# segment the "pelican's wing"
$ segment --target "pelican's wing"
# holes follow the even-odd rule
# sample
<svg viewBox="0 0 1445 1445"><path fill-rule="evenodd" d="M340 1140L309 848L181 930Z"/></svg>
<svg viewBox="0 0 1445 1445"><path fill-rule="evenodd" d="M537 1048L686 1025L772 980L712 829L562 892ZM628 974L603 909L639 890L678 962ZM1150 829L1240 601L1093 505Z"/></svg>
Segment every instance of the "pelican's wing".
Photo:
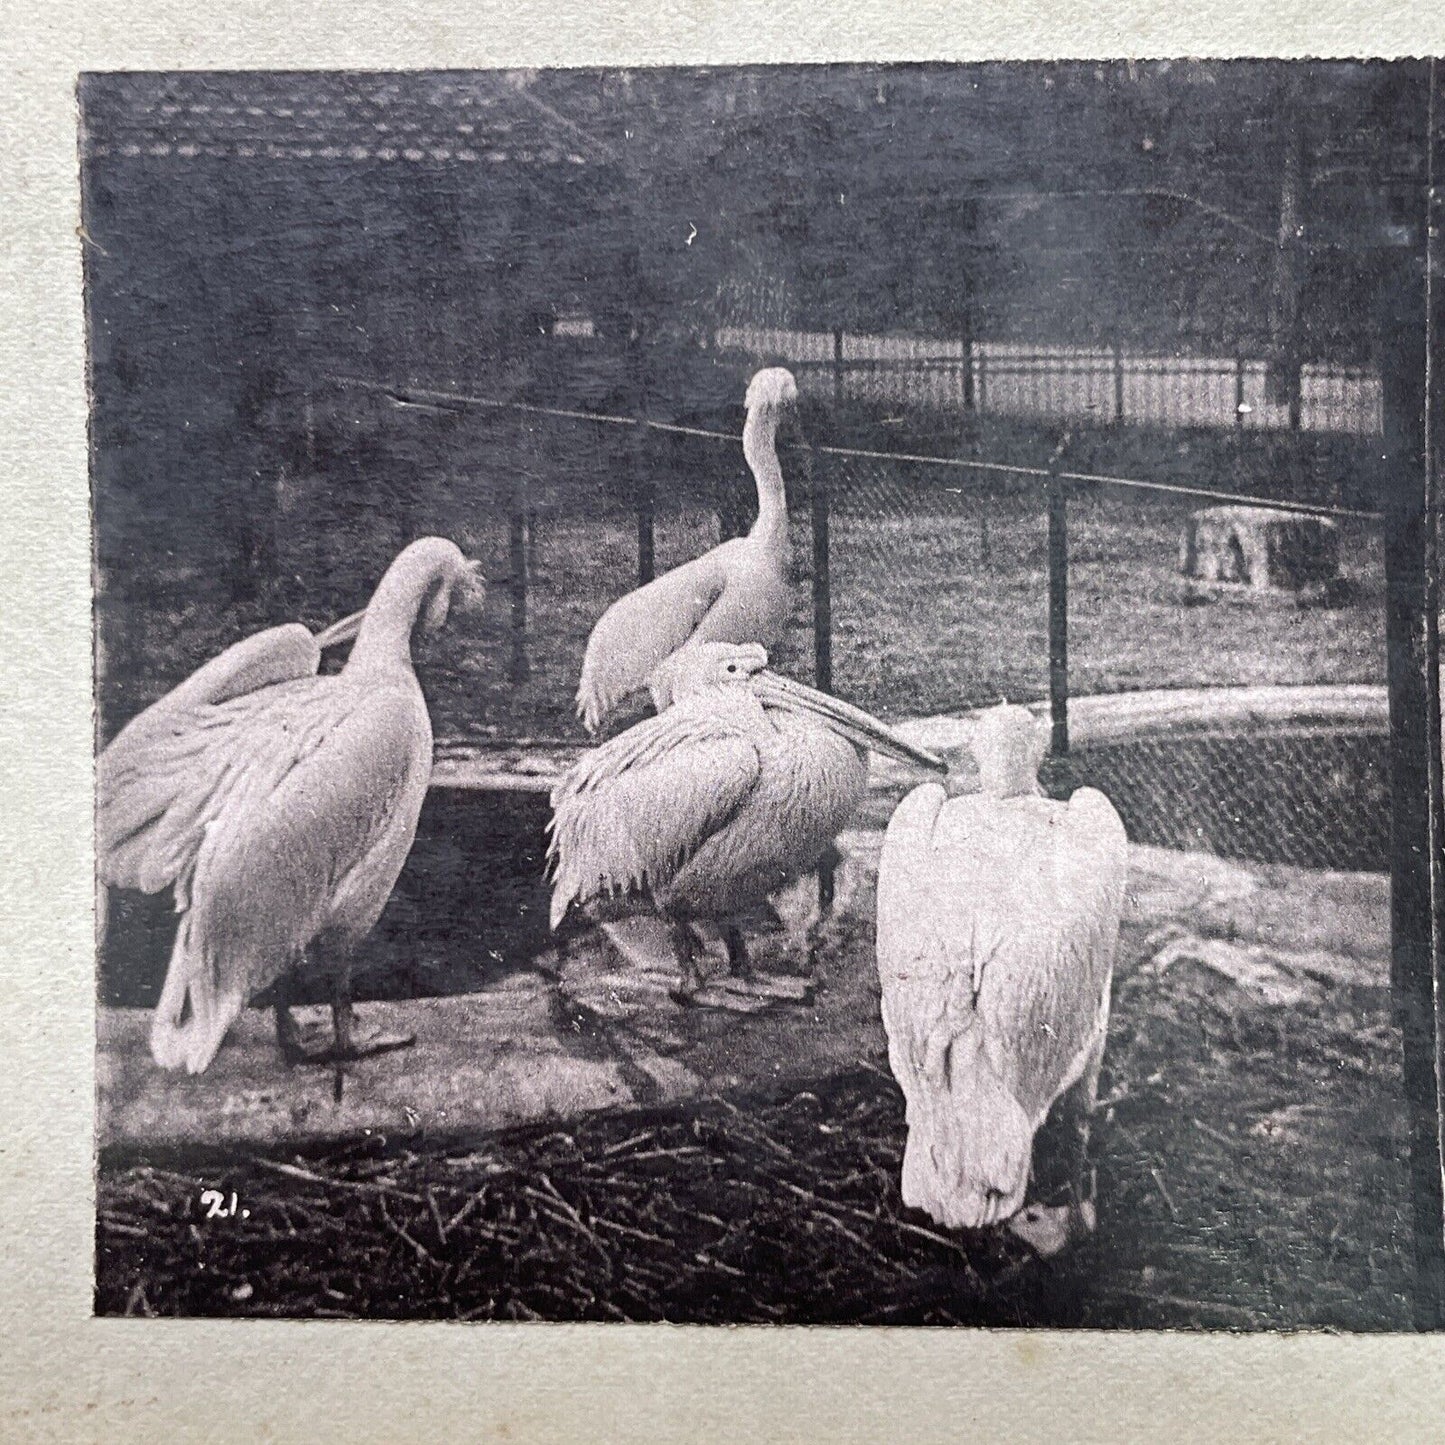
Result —
<svg viewBox="0 0 1445 1445"><path fill-rule="evenodd" d="M234 802L265 793L277 784L332 721L331 708L351 706L357 690L337 686L335 679L309 678L282 684L224 702L175 709L114 756L103 753L98 770L99 870L103 882L154 894L174 886L178 911L188 906L188 883L205 831L222 810Z"/></svg>
<svg viewBox="0 0 1445 1445"><path fill-rule="evenodd" d="M97 763L97 857L102 882L156 892L174 882L170 860L175 851L173 829L186 798L206 793L214 785L216 708L282 684L315 676L321 653L310 631L296 623L261 632L229 648L128 723L102 752Z"/></svg>
<svg viewBox="0 0 1445 1445"><path fill-rule="evenodd" d="M1058 1095L1082 1075L1104 1027L1125 882L1127 847L1123 825L1103 794L1081 789L1065 808L1042 800L960 798L944 805L937 785L910 794L890 824L879 876L878 959L891 1061L928 1140L912 1161L914 1193L928 1196L957 1223L989 1223L1019 1207L1034 1133ZM973 1196L945 1198L960 1176L972 1182ZM934 1178L922 1149L952 1163Z"/></svg>
<svg viewBox="0 0 1445 1445"><path fill-rule="evenodd" d="M667 884L707 840L730 819L757 784L761 764L756 746L742 722L684 701L657 717L646 719L580 759L553 792L548 855L553 875L552 927L559 925L571 905L614 896L648 895Z"/></svg>
<svg viewBox="0 0 1445 1445"><path fill-rule="evenodd" d="M738 548L735 539L671 570L613 603L594 626L586 646L577 697L577 709L588 731L594 734L605 720L629 695L642 688L658 665L690 640L712 607L716 604L727 586L727 557Z"/></svg>
<svg viewBox="0 0 1445 1445"><path fill-rule="evenodd" d="M152 1053L162 1066L203 1070L246 1001L286 971L319 933L332 929L354 936L368 930L383 908L409 850L429 771L430 733L422 703L404 690L325 686L326 678L263 709L252 706L220 723L226 762L216 770L220 785L197 811L204 816L177 888L189 898L151 1032Z"/></svg>

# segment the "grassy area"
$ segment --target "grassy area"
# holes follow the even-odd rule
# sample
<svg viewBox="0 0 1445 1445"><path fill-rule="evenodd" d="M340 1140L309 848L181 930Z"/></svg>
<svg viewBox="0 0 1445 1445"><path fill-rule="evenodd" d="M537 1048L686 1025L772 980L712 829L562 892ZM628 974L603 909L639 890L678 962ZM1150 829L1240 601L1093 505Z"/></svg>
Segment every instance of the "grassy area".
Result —
<svg viewBox="0 0 1445 1445"><path fill-rule="evenodd" d="M996 701L1037 699L1048 688L1046 521L1036 493L990 495L942 487L931 469L867 464L835 477L831 550L834 689L891 719ZM479 631L445 636L418 658L440 739L578 737L571 703L587 634L607 604L637 584L634 513L598 494L578 468L615 464L616 457L522 453L524 486L508 500L495 486L503 467L518 468L518 453L498 446L497 456L479 461L476 477L450 475L424 487L425 504L409 513L410 531L444 531L481 560L491 583L488 616ZM1070 509L1070 658L1072 687L1079 693L1174 686L1381 681L1384 673L1383 562L1378 532L1366 524L1345 523L1341 550L1352 593L1341 607L1300 609L1286 602L1237 599L1192 608L1179 601L1175 556L1188 504L1099 493L1077 497ZM398 522L360 505L329 520L300 508L280 542L283 586L239 602L216 570L163 555L142 575L120 576L98 601L109 664L101 694L108 725L116 725L238 635L287 616L317 622L360 603L401 535ZM660 571L697 555L720 538L716 509L696 499L697 477L680 489L657 459L656 563ZM812 671L811 528L805 504L792 525L798 599L790 635L774 655L777 666L806 678Z"/></svg>

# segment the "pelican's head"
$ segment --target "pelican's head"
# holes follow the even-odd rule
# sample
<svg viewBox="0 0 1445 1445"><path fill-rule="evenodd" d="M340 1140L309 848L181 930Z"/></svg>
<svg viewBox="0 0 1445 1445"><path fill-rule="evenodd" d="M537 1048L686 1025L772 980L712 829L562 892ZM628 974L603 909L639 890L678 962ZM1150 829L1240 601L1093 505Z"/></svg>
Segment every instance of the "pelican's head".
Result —
<svg viewBox="0 0 1445 1445"><path fill-rule="evenodd" d="M761 370L753 375L746 390L745 407L750 412L764 408L780 409L798 403L798 388L792 373L784 367L773 367Z"/></svg>
<svg viewBox="0 0 1445 1445"><path fill-rule="evenodd" d="M761 645L706 642L682 648L669 656L651 675L648 685L656 710L660 713L680 698L713 688L745 685L765 668L769 659L766 651Z"/></svg>
<svg viewBox="0 0 1445 1445"><path fill-rule="evenodd" d="M485 599L485 582L478 563L467 559L453 541L438 537L425 537L411 543L396 557L368 607L341 620L316 636L318 644L323 649L347 643L356 637L367 614L383 598L413 598L417 631L424 635L434 634L444 626L453 608L463 615L480 615Z"/></svg>
<svg viewBox="0 0 1445 1445"><path fill-rule="evenodd" d="M1050 746L1051 728L1048 719L1038 719L1024 707L1003 703L982 713L975 721L970 742L977 763L982 791L992 796L1003 797L1041 794L1038 773Z"/></svg>
<svg viewBox="0 0 1445 1445"><path fill-rule="evenodd" d="M423 634L431 635L440 631L452 613L462 617L480 617L485 607L486 586L479 562L466 558L454 544L443 539L422 539L439 544L435 554L433 581L427 592L419 623Z"/></svg>
<svg viewBox="0 0 1445 1445"><path fill-rule="evenodd" d="M864 749L943 773L947 766L941 758L910 743L871 715L833 696L769 671L767 651L760 645L710 642L684 647L664 661L653 673L648 685L659 714L683 697L715 689L746 689L766 709L812 719Z"/></svg>

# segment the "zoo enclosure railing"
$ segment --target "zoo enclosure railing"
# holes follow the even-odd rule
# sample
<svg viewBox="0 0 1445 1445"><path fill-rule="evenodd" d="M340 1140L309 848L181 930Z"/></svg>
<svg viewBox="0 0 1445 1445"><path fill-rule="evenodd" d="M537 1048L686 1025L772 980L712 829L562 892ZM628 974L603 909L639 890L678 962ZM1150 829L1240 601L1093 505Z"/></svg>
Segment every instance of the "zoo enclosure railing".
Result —
<svg viewBox="0 0 1445 1445"><path fill-rule="evenodd" d="M1268 362L1244 355L1182 356L1143 351L1116 343L1093 347L799 331L780 328L732 327L719 329L713 341L719 350L780 357L797 371L803 392L828 392L838 399L1021 417L1087 420L1109 424L1337 432L1376 436L1384 428L1380 377L1366 368L1317 361L1301 366L1298 393L1285 398L1272 392Z"/></svg>

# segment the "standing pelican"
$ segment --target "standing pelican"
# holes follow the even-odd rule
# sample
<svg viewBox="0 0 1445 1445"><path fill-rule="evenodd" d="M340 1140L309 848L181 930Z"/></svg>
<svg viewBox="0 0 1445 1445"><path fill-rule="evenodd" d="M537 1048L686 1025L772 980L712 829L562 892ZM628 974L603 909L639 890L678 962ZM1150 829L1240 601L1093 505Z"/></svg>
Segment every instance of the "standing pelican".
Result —
<svg viewBox="0 0 1445 1445"><path fill-rule="evenodd" d="M920 785L901 802L887 829L878 878L877 956L891 1067L906 1097L908 1133L902 1173L902 1199L948 1227L982 1227L1014 1217L1014 1231L1048 1255L1094 1224L1093 1183L1084 1179L1087 1133L1106 1037L1113 961L1125 889L1127 845L1124 827L1109 800L1094 789L1078 789L1066 805L1043 798L1036 777L1048 743L1048 727L1019 707L999 706L977 720L973 741L983 792L949 799L939 784ZM1035 1204L1020 1215L1030 1178L1035 1136L1057 1100L1067 1138L1065 1189L1072 1199L1054 1209Z"/></svg>
<svg viewBox="0 0 1445 1445"><path fill-rule="evenodd" d="M155 893L172 886L180 924L150 1036L152 1056L163 1068L203 1072L247 1001L309 961L333 983L334 1048L314 1055L305 1052L283 992L276 999L277 1039L288 1062L335 1060L339 1098L342 1061L412 1042L392 1039L354 1046L349 988L349 955L382 913L411 846L432 767L432 728L409 652L414 627L433 633L445 623L451 603L476 605L481 597L481 575L450 541L430 537L410 544L391 564L367 608L316 637L298 625L271 629L229 649L128 724L102 753L98 765L98 868L105 883ZM351 655L339 675L316 676L321 648L355 638Z"/></svg>
<svg viewBox="0 0 1445 1445"><path fill-rule="evenodd" d="M573 907L604 921L653 911L667 924L681 973L679 1001L691 1001L702 987L696 921L720 923L732 971L746 981L752 973L737 919L787 882L811 870L856 809L867 786L867 748L941 772L943 761L909 744L861 710L766 670L767 656L762 646L707 642L685 648L669 659L651 681L663 709L579 759L553 792L549 857L553 879L551 923L555 930Z"/></svg>
<svg viewBox="0 0 1445 1445"><path fill-rule="evenodd" d="M783 416L797 403L797 386L791 373L782 367L757 371L747 388L743 451L758 487L758 518L747 536L724 542L615 601L596 623L586 646L577 697L578 714L593 736L626 698L643 688L656 668L673 653L687 645L711 641L774 646L785 634L792 605L787 577L789 554L787 501L775 439Z"/></svg>

